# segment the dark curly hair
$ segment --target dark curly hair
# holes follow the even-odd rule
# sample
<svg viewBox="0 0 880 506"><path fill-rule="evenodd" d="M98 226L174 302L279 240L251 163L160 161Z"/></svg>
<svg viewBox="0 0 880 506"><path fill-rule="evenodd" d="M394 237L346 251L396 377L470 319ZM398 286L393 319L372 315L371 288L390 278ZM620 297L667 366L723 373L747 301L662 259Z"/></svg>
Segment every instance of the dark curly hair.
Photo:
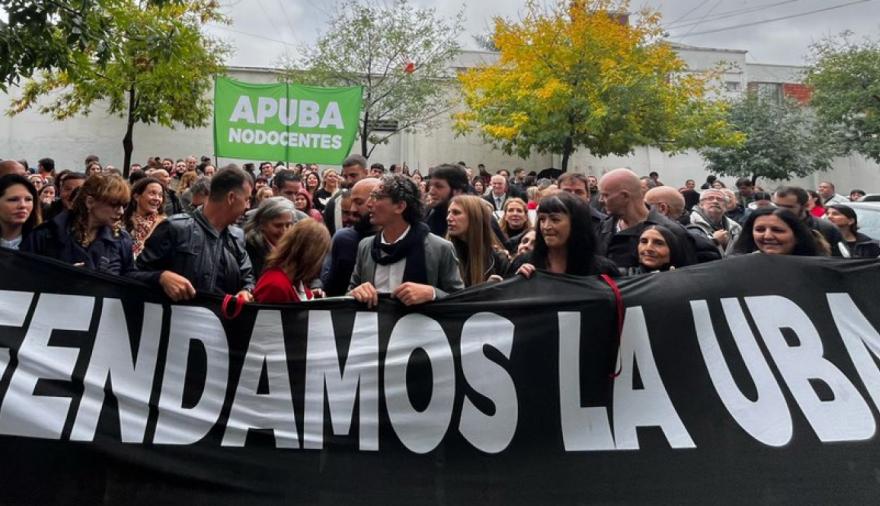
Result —
<svg viewBox="0 0 880 506"><path fill-rule="evenodd" d="M398 174L391 174L380 177L380 183L381 193L389 197L393 203L406 202L406 208L403 212L402 216L407 223L412 224L419 223L424 215L424 211L421 197L421 193L417 184L408 177Z"/></svg>

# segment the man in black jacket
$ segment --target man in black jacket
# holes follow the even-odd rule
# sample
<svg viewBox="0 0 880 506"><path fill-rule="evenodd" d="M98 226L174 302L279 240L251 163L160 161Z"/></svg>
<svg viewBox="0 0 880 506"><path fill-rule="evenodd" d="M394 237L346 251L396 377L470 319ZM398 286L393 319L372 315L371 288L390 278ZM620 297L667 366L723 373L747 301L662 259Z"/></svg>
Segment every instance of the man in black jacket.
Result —
<svg viewBox="0 0 880 506"><path fill-rule="evenodd" d="M649 210L645 205L639 177L629 169L619 168L608 172L599 181L600 200L604 203L608 216L599 229L597 254L605 256L622 268L635 267L639 266L637 249L640 235L649 225L663 225L676 235L685 250L686 266L695 263L696 259L692 243L683 227L654 210Z"/></svg>
<svg viewBox="0 0 880 506"><path fill-rule="evenodd" d="M777 189L772 196L772 202L778 207L787 208L797 215L806 226L811 230L818 232L825 240L830 248L830 252L832 256L841 256L840 247L840 243L844 241L842 235L836 226L829 221L812 216L807 209L808 194L804 189L793 186L782 186Z"/></svg>
<svg viewBox="0 0 880 506"><path fill-rule="evenodd" d="M379 184L380 180L372 177L362 179L355 184L351 191L351 213L357 215L357 221L352 226L338 229L332 239L330 251L325 260L320 277L324 292L328 296L340 296L345 295L357 258L358 246L361 240L376 233L376 228L371 224L368 206L371 194Z"/></svg>
<svg viewBox="0 0 880 506"><path fill-rule="evenodd" d="M137 259L138 270L153 272L147 280L161 286L167 295L174 301L189 299L195 296L196 290L217 294L237 294L249 302L253 300L251 293L255 283L252 266L245 247L244 235L241 229L232 226L249 206L252 185L250 176L236 166L229 166L218 172L211 181L211 193L207 202L191 214L178 214L159 224L147 240L143 251Z"/></svg>

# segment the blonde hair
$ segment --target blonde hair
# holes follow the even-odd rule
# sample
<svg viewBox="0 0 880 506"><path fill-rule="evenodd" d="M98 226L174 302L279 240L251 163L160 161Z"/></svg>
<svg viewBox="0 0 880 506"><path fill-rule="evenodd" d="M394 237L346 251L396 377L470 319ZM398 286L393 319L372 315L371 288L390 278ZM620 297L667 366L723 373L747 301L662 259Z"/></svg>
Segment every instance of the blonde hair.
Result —
<svg viewBox="0 0 880 506"><path fill-rule="evenodd" d="M528 206L521 198L509 198L505 203L503 207L504 215L498 224L505 235L509 236L510 232L507 220L507 212L509 207L513 204L521 206L525 215L525 224L523 230L516 232L518 233L527 231L532 229L532 224L528 217Z"/></svg>
<svg viewBox="0 0 880 506"><path fill-rule="evenodd" d="M303 219L297 223L284 234L273 251L267 256L265 268L281 268L291 281L300 281L306 283L316 278L320 273L324 258L329 251L331 240L328 230L324 225L313 219Z"/></svg>
<svg viewBox="0 0 880 506"><path fill-rule="evenodd" d="M459 267L460 273L466 287L486 282L486 273L491 267L495 247L500 245L491 229L492 211L491 205L480 197L468 195L457 195L451 201L450 206L455 205L459 206L468 218L468 228L462 237L454 237L447 234L447 239L453 243L460 260Z"/></svg>
<svg viewBox="0 0 880 506"><path fill-rule="evenodd" d="M178 189L179 192L182 192L190 188L197 179L198 179L199 175L197 171L188 171L183 174L180 179Z"/></svg>

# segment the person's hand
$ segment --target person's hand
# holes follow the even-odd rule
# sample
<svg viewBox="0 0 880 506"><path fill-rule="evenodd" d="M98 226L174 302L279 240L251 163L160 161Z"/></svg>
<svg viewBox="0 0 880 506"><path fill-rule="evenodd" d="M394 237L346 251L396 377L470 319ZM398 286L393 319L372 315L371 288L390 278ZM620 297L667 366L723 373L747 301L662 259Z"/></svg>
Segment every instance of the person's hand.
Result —
<svg viewBox="0 0 880 506"><path fill-rule="evenodd" d="M499 282L504 281L502 277L496 274L488 277L487 282L493 283L495 282Z"/></svg>
<svg viewBox="0 0 880 506"><path fill-rule="evenodd" d="M323 298L327 295L325 293L322 289L318 288L314 288L316 289L312 289L312 292L313 298Z"/></svg>
<svg viewBox="0 0 880 506"><path fill-rule="evenodd" d="M368 308L372 308L378 305L378 292L374 286L369 281L358 286L351 290L350 295L358 301L367 304Z"/></svg>
<svg viewBox="0 0 880 506"><path fill-rule="evenodd" d="M433 300L435 295L433 286L409 282L401 284L391 295L399 300L407 306L419 304Z"/></svg>
<svg viewBox="0 0 880 506"><path fill-rule="evenodd" d="M524 263L517 271L517 275L521 275L529 280L534 273L536 269L534 265L529 263Z"/></svg>
<svg viewBox="0 0 880 506"><path fill-rule="evenodd" d="M160 276L159 282L168 297L173 301L189 300L195 297L196 293L195 289L188 279L171 271L163 271Z"/></svg>
<svg viewBox="0 0 880 506"><path fill-rule="evenodd" d="M729 240L729 233L725 230L718 230L713 233L713 239L719 244L723 247L727 247L726 246Z"/></svg>
<svg viewBox="0 0 880 506"><path fill-rule="evenodd" d="M241 290L236 296L236 298L243 300L243 302L248 303L255 301L253 295L250 291L246 290Z"/></svg>

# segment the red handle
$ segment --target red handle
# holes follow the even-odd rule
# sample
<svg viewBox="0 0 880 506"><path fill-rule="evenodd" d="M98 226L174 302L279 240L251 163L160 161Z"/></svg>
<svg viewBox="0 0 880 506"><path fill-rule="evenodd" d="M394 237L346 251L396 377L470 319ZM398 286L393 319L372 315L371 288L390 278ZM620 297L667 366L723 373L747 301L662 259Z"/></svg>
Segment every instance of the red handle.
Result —
<svg viewBox="0 0 880 506"><path fill-rule="evenodd" d="M618 354L619 356L620 345L622 341L622 334L625 316L625 308L621 292L616 282L607 274L602 274L600 277L611 289L614 295L617 314L617 334ZM617 370L609 376L612 378L617 378L622 371L622 362Z"/></svg>
<svg viewBox="0 0 880 506"><path fill-rule="evenodd" d="M221 314L225 319L230 320L238 317L243 309L244 305L241 294L234 296L227 294L224 297L221 307ZM233 312L230 316L228 309L229 303L235 299L234 309L233 307Z"/></svg>

